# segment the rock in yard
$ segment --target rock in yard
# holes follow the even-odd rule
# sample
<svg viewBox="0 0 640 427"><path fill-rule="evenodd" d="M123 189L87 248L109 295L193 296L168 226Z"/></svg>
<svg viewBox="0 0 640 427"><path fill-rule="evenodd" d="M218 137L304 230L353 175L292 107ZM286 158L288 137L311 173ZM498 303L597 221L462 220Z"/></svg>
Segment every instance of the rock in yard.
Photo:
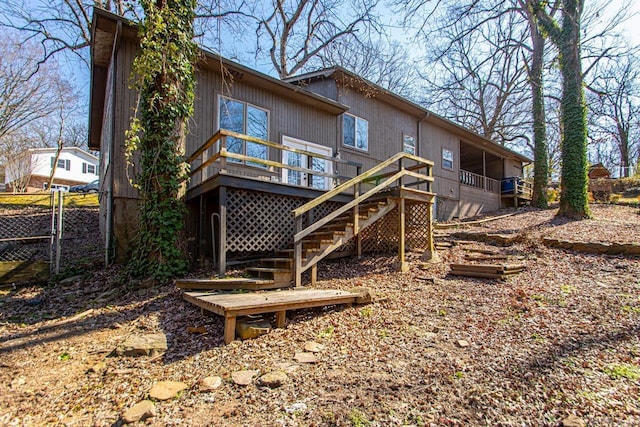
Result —
<svg viewBox="0 0 640 427"><path fill-rule="evenodd" d="M574 415L569 415L569 416L561 421L560 426L563 427L585 427L585 422L580 418Z"/></svg>
<svg viewBox="0 0 640 427"><path fill-rule="evenodd" d="M370 304L373 300L373 293L371 289L364 287L355 287L349 290L351 291L349 292L358 294L358 297L356 297L356 304Z"/></svg>
<svg viewBox="0 0 640 427"><path fill-rule="evenodd" d="M305 343L304 347L305 351L314 353L319 352L325 349L325 346L318 343L311 341L309 341Z"/></svg>
<svg viewBox="0 0 640 427"><path fill-rule="evenodd" d="M295 354L294 358L297 362L302 363L316 363L319 361L318 360L314 354L310 352L300 352Z"/></svg>
<svg viewBox="0 0 640 427"><path fill-rule="evenodd" d="M222 381L221 377L217 376L206 377L201 379L198 384L199 384L199 390L202 392L209 392L214 390L218 388L222 385Z"/></svg>
<svg viewBox="0 0 640 427"><path fill-rule="evenodd" d="M307 409L307 405L303 402L296 402L292 404L285 406L285 411L290 414L299 413L304 413Z"/></svg>
<svg viewBox="0 0 640 427"><path fill-rule="evenodd" d="M261 335L267 334L271 329L271 324L267 321L261 318L254 319L250 318L243 318L237 320L236 327L236 332L239 338L243 340L256 338Z"/></svg>
<svg viewBox="0 0 640 427"><path fill-rule="evenodd" d="M245 386L251 384L253 380L253 378L259 374L259 370L244 370L242 371L237 371L232 373L231 376L235 384Z"/></svg>
<svg viewBox="0 0 640 427"><path fill-rule="evenodd" d="M166 335L162 333L152 334L138 336L134 336L129 338L119 347L113 353L120 356L154 356L167 350L167 344Z"/></svg>
<svg viewBox="0 0 640 427"><path fill-rule="evenodd" d="M199 326L201 327L187 327L187 332L193 334L206 334L207 332L206 328L203 326Z"/></svg>
<svg viewBox="0 0 640 427"><path fill-rule="evenodd" d="M130 408L123 414L122 419L125 424L133 423L152 417L156 416L156 409L154 403L148 400L143 400Z"/></svg>
<svg viewBox="0 0 640 427"><path fill-rule="evenodd" d="M159 400L167 400L176 397L178 393L188 388L188 387L185 383L172 381L162 381L157 383L153 386L149 392L149 396L154 399Z"/></svg>
<svg viewBox="0 0 640 427"><path fill-rule="evenodd" d="M97 363L88 369L88 372L91 373L100 373L104 372L107 368L107 366L105 362L99 362Z"/></svg>
<svg viewBox="0 0 640 427"><path fill-rule="evenodd" d="M260 379L260 383L271 388L275 388L279 387L288 380L288 376L284 372L280 371L274 371L263 375Z"/></svg>
<svg viewBox="0 0 640 427"><path fill-rule="evenodd" d="M459 340L456 342L459 347L464 348L469 347L470 343L468 341L464 340Z"/></svg>

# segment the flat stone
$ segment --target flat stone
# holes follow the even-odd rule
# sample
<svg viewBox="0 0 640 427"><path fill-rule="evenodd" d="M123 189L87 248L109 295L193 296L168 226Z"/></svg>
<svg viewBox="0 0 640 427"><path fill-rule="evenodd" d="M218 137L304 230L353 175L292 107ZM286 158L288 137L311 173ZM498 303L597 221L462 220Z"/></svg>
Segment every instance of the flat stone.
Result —
<svg viewBox="0 0 640 427"><path fill-rule="evenodd" d="M155 356L167 350L167 341L165 333L158 333L156 334L151 334L129 337L118 349L114 350L116 354L122 356Z"/></svg>
<svg viewBox="0 0 640 427"><path fill-rule="evenodd" d="M207 329L203 326L199 326L201 327L187 327L187 332L193 334L205 334L207 333Z"/></svg>
<svg viewBox="0 0 640 427"><path fill-rule="evenodd" d="M300 368L300 365L297 364L292 362L281 362L274 365L279 370L289 374L294 372Z"/></svg>
<svg viewBox="0 0 640 427"><path fill-rule="evenodd" d="M252 339L256 338L260 336L268 333L272 328L270 322L261 318L254 319L250 318L242 318L237 320L236 325L236 334L241 340Z"/></svg>
<svg viewBox="0 0 640 427"><path fill-rule="evenodd" d="M156 408L154 403L148 400L143 400L130 408L123 414L122 419L125 424L133 423L153 417L156 415Z"/></svg>
<svg viewBox="0 0 640 427"><path fill-rule="evenodd" d="M309 341L305 343L304 348L306 352L310 352L314 353L323 351L325 348L325 346L321 344L311 341Z"/></svg>
<svg viewBox="0 0 640 427"><path fill-rule="evenodd" d="M265 386L272 388L276 388L279 387L286 382L288 378L287 374L281 371L274 371L263 375L260 379L260 383Z"/></svg>
<svg viewBox="0 0 640 427"><path fill-rule="evenodd" d="M300 352L295 354L294 358L297 362L302 363L317 363L318 361L314 353L308 352Z"/></svg>
<svg viewBox="0 0 640 427"><path fill-rule="evenodd" d="M464 348L469 347L470 343L468 341L464 340L458 340L456 343L459 347Z"/></svg>
<svg viewBox="0 0 640 427"><path fill-rule="evenodd" d="M368 304L372 303L373 299L373 292L371 289L364 287L354 287L349 290L349 292L354 293L359 295L355 299L356 304Z"/></svg>
<svg viewBox="0 0 640 427"><path fill-rule="evenodd" d="M231 376L235 384L244 386L248 385L252 383L254 378L259 374L259 370L244 370L242 371L237 371L232 373Z"/></svg>
<svg viewBox="0 0 640 427"><path fill-rule="evenodd" d="M212 376L206 377L201 379L198 383L200 392L210 392L218 388L222 385L222 378L218 376Z"/></svg>
<svg viewBox="0 0 640 427"><path fill-rule="evenodd" d="M88 369L88 372L91 373L99 373L104 372L107 368L107 366L105 362L99 362L97 363Z"/></svg>
<svg viewBox="0 0 640 427"><path fill-rule="evenodd" d="M569 416L561 421L560 425L563 427L585 427L585 422L580 418L574 415L569 415Z"/></svg>
<svg viewBox="0 0 640 427"><path fill-rule="evenodd" d="M159 400L167 400L171 399L175 397L182 391L188 388L188 387L185 383L172 381L162 381L157 383L153 386L149 392L149 396L154 399Z"/></svg>

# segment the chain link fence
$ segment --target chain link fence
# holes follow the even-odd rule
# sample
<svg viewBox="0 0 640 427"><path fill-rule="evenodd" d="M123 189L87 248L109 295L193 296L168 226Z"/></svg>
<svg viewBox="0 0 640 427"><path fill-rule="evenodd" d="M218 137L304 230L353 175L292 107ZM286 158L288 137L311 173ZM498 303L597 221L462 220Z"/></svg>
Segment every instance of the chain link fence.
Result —
<svg viewBox="0 0 640 427"><path fill-rule="evenodd" d="M0 194L0 283L17 283L26 281L43 280L48 274L90 268L100 264L103 254L99 226L98 194L79 194L54 192L33 194Z"/></svg>

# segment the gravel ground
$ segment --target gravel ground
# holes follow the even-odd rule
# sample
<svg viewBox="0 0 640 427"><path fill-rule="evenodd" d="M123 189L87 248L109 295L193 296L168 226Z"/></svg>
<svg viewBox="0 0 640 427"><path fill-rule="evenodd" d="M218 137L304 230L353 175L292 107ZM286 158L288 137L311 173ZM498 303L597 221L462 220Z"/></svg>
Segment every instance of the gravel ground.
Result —
<svg viewBox="0 0 640 427"><path fill-rule="evenodd" d="M317 287L343 289L359 286L371 287L377 297L372 305L295 311L287 316L287 326L255 339L222 345L223 318L205 315L181 299L180 292L168 286L142 289L124 279L117 269L100 271L54 287L33 287L0 293L0 425L118 425L125 410L147 397L153 384L165 380L183 381L189 387L174 399L156 402L156 415L139 424L162 425L252 426L557 425L570 416L590 426L640 426L640 260L632 257L582 254L547 248L540 243L540 237L551 236L578 240L640 243L640 216L634 207L593 206L595 220L570 222L553 217L554 211L523 210L514 216L474 226L469 229L524 235L515 246L500 248L481 243L458 245L440 253L439 263L423 264L415 257L407 274L396 273L393 256L371 256L322 263ZM449 277L449 263L460 262L473 250L489 250L513 256L527 264L525 271L504 281ZM128 336L159 332L166 334L169 348L163 356L130 358L110 356L111 351ZM232 373L243 370L286 371L288 378L281 387L269 388L256 381L244 387L233 382ZM310 340L323 346L315 363L297 363L294 358ZM203 393L197 382L207 376L221 376L222 387ZM207 334L189 334L188 327L205 327ZM101 361L107 366L96 374L89 369Z"/></svg>

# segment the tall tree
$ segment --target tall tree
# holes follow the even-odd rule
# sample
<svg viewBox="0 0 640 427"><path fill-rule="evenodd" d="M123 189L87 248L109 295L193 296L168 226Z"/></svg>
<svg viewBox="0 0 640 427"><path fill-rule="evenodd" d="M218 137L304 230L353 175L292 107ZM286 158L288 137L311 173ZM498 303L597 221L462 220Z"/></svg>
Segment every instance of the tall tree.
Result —
<svg viewBox="0 0 640 427"><path fill-rule="evenodd" d="M354 0L350 4L336 0L273 0L272 7L267 7L263 15L254 15L258 23L257 33L258 52L264 49L268 50L273 67L280 78L287 78L304 69L305 65L333 43L337 42L347 37L360 37L358 33L366 31L376 24L375 8L379 0Z"/></svg>
<svg viewBox="0 0 640 427"><path fill-rule="evenodd" d="M142 0L145 18L140 28L140 50L134 62L134 72L137 76L136 87L139 92L138 118L133 119L129 132L127 149L130 159L134 152L139 152L139 173L134 181L140 197L137 238L130 262L131 272L136 276L151 277L162 282L185 271L187 266L183 252L181 239L185 208L184 203L179 199L187 174L187 166L183 160L187 120L192 115L195 89L195 71L194 66L197 56L197 47L193 40L196 0Z"/></svg>
<svg viewBox="0 0 640 427"><path fill-rule="evenodd" d="M606 65L600 68L595 81L588 86L591 92L588 97L590 110L589 116L593 139L613 143L618 159L617 165L620 169L620 176L627 177L631 176L633 162L640 144L640 63L632 55L619 60L607 61Z"/></svg>
<svg viewBox="0 0 640 427"><path fill-rule="evenodd" d="M561 118L563 131L562 140L562 163L560 204L558 215L578 219L590 217L587 192L587 128L581 52L581 20L584 4L584 0L561 0L561 20L559 24L540 1L533 4L541 30L547 33L559 51L559 62L562 79Z"/></svg>

